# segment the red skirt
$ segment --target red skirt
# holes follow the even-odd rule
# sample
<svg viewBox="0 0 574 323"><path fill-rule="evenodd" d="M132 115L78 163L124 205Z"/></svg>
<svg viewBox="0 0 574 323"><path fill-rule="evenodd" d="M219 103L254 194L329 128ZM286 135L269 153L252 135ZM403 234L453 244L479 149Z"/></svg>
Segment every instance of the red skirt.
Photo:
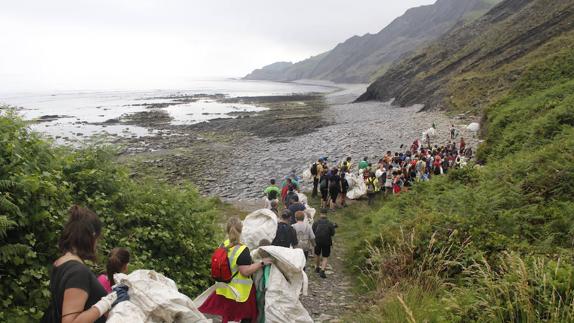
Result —
<svg viewBox="0 0 574 323"><path fill-rule="evenodd" d="M251 322L257 322L258 311L257 310L256 295L255 286L252 286L250 294L246 302L240 303L217 294L215 292L209 296L205 302L198 308L201 313L222 316L222 323L226 323L229 321L236 321L238 322L245 319L251 319Z"/></svg>

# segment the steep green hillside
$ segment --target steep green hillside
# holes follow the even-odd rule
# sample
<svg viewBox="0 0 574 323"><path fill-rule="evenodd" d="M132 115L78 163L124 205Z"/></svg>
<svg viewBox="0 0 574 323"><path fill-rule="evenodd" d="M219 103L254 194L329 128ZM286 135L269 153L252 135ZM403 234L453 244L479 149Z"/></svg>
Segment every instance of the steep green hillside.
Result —
<svg viewBox="0 0 574 323"><path fill-rule="evenodd" d="M519 76L504 83L504 87L484 110L482 135L485 140L477 153L486 166L469 167L415 186L408 194L381 202L377 208L371 209L362 205L347 211L339 219L343 234L348 234L349 251L373 300L352 317L356 321L367 322L573 322L574 318L574 51L570 33L564 33L525 55L537 61L521 67ZM349 236L358 230L365 233L366 241L357 241ZM456 86L461 79L449 79L449 84ZM482 100L469 92L468 100ZM556 1L557 6L566 4Z"/></svg>
<svg viewBox="0 0 574 323"><path fill-rule="evenodd" d="M339 44L329 51L294 64L288 65L281 63L281 69L277 69L276 63L254 71L245 77L245 79L257 80L290 81L301 79L313 79L328 80L340 83L361 83L369 82L379 75L381 68L390 64L403 55L441 36L456 25L471 21L484 13L500 0L438 0L435 4L410 9L403 15L376 34L367 34L363 36L355 36Z"/></svg>
<svg viewBox="0 0 574 323"><path fill-rule="evenodd" d="M114 162L113 152L99 149L86 149L72 152L62 148L54 148L27 128L18 118L1 114L0 119L0 296L0 322L37 322L50 301L48 288L50 264L59 257L57 242L63 226L67 219L67 210L75 202L95 210L105 225L99 244L100 262L105 264L107 254L111 248L120 246L131 248L132 254L131 269L143 268L156 270L175 280L182 292L191 296L203 290L209 282L209 259L218 231L214 224L218 219L219 201L203 199L196 190L189 186L175 187L153 181L135 181L130 179L128 171ZM100 263L92 265L96 272L104 270Z"/></svg>
<svg viewBox="0 0 574 323"><path fill-rule="evenodd" d="M507 94L512 86L523 77L524 72L530 68L543 64L547 61L569 59L566 47L571 47L574 42L574 2L570 0L506 0L473 23L450 32L428 47L390 68L385 74L369 87L366 93L359 100L385 100L395 99L395 103L403 106L422 102L426 109L446 109L460 112L468 110L478 114L486 106Z"/></svg>

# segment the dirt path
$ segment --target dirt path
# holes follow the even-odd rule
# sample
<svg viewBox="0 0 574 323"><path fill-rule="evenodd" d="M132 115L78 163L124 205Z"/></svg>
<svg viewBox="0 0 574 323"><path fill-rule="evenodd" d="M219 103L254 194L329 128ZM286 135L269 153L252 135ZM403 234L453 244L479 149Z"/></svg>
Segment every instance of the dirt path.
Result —
<svg viewBox="0 0 574 323"><path fill-rule="evenodd" d="M301 296L301 301L315 322L342 322L341 317L343 313L349 312L353 307L354 296L352 292L352 283L350 278L344 270L343 257L344 257L342 249L336 240L334 246L326 274L326 279L320 278L318 274L314 271L315 258L309 258L307 272L309 279L309 290L307 296Z"/></svg>

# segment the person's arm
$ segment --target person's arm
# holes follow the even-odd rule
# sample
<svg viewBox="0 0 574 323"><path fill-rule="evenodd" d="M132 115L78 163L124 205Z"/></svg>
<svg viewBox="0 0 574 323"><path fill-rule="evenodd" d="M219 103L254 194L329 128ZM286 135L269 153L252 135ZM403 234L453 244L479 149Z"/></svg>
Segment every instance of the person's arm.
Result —
<svg viewBox="0 0 574 323"><path fill-rule="evenodd" d="M83 311L88 297L88 293L82 289L78 288L70 288L65 290L62 306L62 314L61 323L91 323L97 320L101 315L99 311L96 307L91 307L90 309Z"/></svg>
<svg viewBox="0 0 574 323"><path fill-rule="evenodd" d="M239 266L239 271L243 276L248 277L260 269L262 269L264 266L272 263L272 259L268 258L263 258L262 261L249 265L243 265Z"/></svg>

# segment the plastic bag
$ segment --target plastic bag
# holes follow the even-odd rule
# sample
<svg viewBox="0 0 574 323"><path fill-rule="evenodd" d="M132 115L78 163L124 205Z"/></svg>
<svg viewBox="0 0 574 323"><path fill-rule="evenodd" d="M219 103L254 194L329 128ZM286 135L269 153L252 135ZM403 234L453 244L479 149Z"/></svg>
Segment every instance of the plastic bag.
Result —
<svg viewBox="0 0 574 323"><path fill-rule="evenodd" d="M480 124L475 122L476 123L471 123L465 128L468 130L474 132L478 132L480 129Z"/></svg>
<svg viewBox="0 0 574 323"><path fill-rule="evenodd" d="M212 322L199 312L195 304L190 298L183 294L178 292L176 284L170 279L159 273L149 270L136 270L129 275L121 274L114 274L114 280L119 284L123 284L129 287L128 293L131 300L117 304L110 312L107 321L113 323L128 322L132 323L175 322Z"/></svg>
<svg viewBox="0 0 574 323"><path fill-rule="evenodd" d="M259 253L264 250L274 261L271 267L265 298L265 321L271 323L288 323L295 322L306 323L314 322L305 308L304 308L299 299L300 293L307 294L307 289L308 279L304 269L306 262L304 254L302 249L293 249L275 246L264 246L254 251L254 255L255 259L262 258Z"/></svg>
<svg viewBox="0 0 574 323"><path fill-rule="evenodd" d="M278 222L276 214L272 211L268 209L260 209L248 215L243 222L243 228L241 237L242 242L247 245L250 250L254 250L258 247L261 240L266 239L271 242L275 238Z"/></svg>

